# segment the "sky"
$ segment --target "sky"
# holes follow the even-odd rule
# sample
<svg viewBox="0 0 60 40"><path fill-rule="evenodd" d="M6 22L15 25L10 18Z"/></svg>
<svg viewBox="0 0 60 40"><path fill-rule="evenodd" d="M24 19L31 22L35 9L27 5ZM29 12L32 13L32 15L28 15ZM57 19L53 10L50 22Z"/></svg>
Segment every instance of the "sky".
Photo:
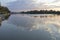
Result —
<svg viewBox="0 0 60 40"><path fill-rule="evenodd" d="M60 0L0 0L0 1L3 6L7 6L10 10L11 11L16 11L14 12L22 11L35 10L47 10L45 9L49 10L53 9L51 10L56 10L60 11Z"/></svg>

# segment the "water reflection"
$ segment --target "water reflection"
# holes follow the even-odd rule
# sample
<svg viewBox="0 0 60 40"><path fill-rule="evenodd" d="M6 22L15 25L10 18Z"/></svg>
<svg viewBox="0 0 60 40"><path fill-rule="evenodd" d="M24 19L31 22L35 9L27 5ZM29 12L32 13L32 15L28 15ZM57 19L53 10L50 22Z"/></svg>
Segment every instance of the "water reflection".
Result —
<svg viewBox="0 0 60 40"><path fill-rule="evenodd" d="M60 40L60 19L59 18L60 16L54 16L51 18L49 17L45 18L47 17L41 18L40 17L40 16L35 17L37 18L33 17L33 15L29 16L31 15L11 15L9 19L7 21L3 21L2 24L2 26L0 28L0 39L3 40Z"/></svg>

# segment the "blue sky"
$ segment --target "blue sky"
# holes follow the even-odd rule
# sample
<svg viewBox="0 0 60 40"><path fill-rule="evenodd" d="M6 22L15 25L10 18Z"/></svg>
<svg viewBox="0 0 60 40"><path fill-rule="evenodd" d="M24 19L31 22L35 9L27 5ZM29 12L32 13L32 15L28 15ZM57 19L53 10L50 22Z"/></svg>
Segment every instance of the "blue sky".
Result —
<svg viewBox="0 0 60 40"><path fill-rule="evenodd" d="M52 10L50 9L55 10L60 10L60 0L43 0L45 1L41 0L0 0L2 5L7 6L10 10L11 11L20 11L33 10L37 10L35 9L39 10L43 9Z"/></svg>

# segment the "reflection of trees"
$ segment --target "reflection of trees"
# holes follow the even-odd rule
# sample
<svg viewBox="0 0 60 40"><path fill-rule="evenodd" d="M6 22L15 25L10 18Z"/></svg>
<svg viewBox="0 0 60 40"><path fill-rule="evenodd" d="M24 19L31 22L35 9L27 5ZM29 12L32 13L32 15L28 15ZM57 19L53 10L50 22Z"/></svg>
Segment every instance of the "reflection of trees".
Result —
<svg viewBox="0 0 60 40"><path fill-rule="evenodd" d="M39 10L33 10L35 11L30 11L24 12L24 11L20 13L31 14L60 14L60 11L48 10L43 10L37 11Z"/></svg>
<svg viewBox="0 0 60 40"><path fill-rule="evenodd" d="M8 8L3 6L2 7L0 2L0 24L1 26L1 22L6 19L10 16L10 12Z"/></svg>

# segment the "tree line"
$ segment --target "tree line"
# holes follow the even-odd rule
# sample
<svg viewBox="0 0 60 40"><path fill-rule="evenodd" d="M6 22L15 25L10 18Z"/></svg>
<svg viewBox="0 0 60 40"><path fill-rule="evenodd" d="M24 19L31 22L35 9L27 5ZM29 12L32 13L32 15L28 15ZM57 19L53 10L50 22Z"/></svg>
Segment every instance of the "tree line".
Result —
<svg viewBox="0 0 60 40"><path fill-rule="evenodd" d="M37 11L39 10L34 10L32 11L23 12L25 11L20 12L23 14L60 14L60 11L48 10L43 10Z"/></svg>

